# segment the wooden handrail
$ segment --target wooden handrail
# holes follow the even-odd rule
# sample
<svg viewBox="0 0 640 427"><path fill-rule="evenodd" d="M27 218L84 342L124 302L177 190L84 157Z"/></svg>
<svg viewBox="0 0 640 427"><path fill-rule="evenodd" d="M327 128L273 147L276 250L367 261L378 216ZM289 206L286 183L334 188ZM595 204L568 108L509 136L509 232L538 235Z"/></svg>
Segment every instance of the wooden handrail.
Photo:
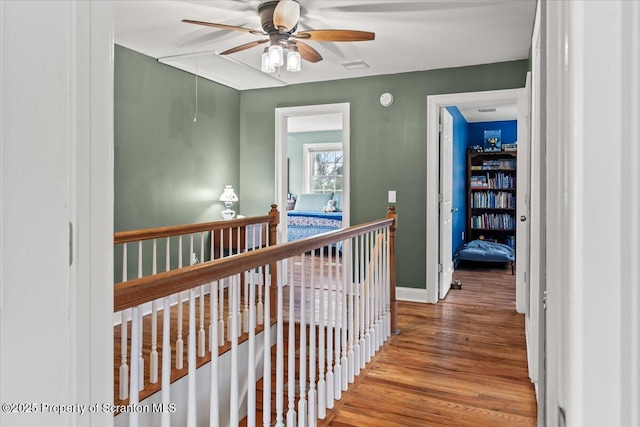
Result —
<svg viewBox="0 0 640 427"><path fill-rule="evenodd" d="M271 214L277 211L277 205L271 205L271 210L268 215L240 218L203 223L170 226L118 232L114 233L114 244L119 244L152 239L195 233L199 232L214 231L237 227L241 227L254 224L266 223L278 225L278 215Z"/></svg>
<svg viewBox="0 0 640 427"><path fill-rule="evenodd" d="M116 284L114 290L114 312L137 306L164 297L256 268L266 265L323 247L371 231L389 226L394 229L396 220L395 215L385 219L369 222L339 230L328 232L307 238L215 260L204 263L156 274ZM395 271L391 270L392 282L395 285ZM392 301L395 301L395 291L392 291L394 296Z"/></svg>

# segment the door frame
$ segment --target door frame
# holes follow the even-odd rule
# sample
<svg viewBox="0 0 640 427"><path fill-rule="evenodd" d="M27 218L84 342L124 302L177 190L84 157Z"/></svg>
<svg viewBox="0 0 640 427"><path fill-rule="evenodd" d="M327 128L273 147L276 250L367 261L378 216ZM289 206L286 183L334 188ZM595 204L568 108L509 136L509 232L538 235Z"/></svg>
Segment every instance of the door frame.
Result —
<svg viewBox="0 0 640 427"><path fill-rule="evenodd" d="M439 274L438 270L439 258L439 205L438 201L440 168L439 161L439 132L440 108L462 104L483 102L516 100L518 104L518 135L523 135L526 130L526 99L522 89L507 89L501 90L431 95L427 97L427 140L426 155L427 159L426 214L426 285L427 298L426 303L438 303L438 292ZM521 284L516 286L516 309L519 313L523 313L525 309L525 290ZM442 236L447 239L453 236Z"/></svg>
<svg viewBox="0 0 640 427"><path fill-rule="evenodd" d="M345 103L310 105L306 106L283 107L275 109L275 201L280 206L287 207L287 164L288 118L291 117L341 113L342 117L342 136L343 158L343 211L342 227L350 227L350 103ZM277 241L281 243L286 241L287 229L287 212L285 208L280 210L280 214Z"/></svg>

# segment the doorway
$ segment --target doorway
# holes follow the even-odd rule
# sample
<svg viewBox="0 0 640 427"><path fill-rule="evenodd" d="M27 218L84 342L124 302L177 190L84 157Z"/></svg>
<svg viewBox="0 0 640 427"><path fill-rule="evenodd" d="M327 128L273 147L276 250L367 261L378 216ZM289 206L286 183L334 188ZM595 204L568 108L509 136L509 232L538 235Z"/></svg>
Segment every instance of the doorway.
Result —
<svg viewBox="0 0 640 427"><path fill-rule="evenodd" d="M333 122L338 119L340 126L340 137L342 149L342 173L340 187L342 195L342 227L348 227L350 223L350 174L349 170L350 136L350 103L345 103L276 108L276 124L275 146L276 157L275 172L276 190L275 199L278 205L284 207L292 204L288 197L295 189L305 189L303 161L304 144L301 145L300 162L300 172L293 163L295 159L290 159L289 141L291 130L319 131L324 126L318 124L320 120L329 119ZM278 233L278 242L287 242L287 209L280 209L280 225ZM298 180L302 180L299 187Z"/></svg>
<svg viewBox="0 0 640 427"><path fill-rule="evenodd" d="M427 302L434 303L445 296L451 285L441 266L441 259L452 256L441 251L448 246L442 243L442 239L452 239L451 232L441 232L441 187L440 189L441 177L453 173L441 168L440 135L441 112L445 107L471 105L480 105L484 103L494 103L515 102L517 107L517 133L519 164L522 158L519 154L528 152L528 140L527 119L528 103L525 89L504 90L429 96L427 100L427 216L426 221L427 237L426 282ZM516 253L516 267L520 258L523 266L528 258L526 231L522 222L516 221L517 248ZM520 269L516 281L516 311L523 313L525 309L526 297L524 274L525 269ZM526 210L528 205L525 201L525 186L519 186L517 197L518 205L516 217L529 216ZM528 171L519 171L518 176L528 177ZM522 164L527 164L526 159Z"/></svg>

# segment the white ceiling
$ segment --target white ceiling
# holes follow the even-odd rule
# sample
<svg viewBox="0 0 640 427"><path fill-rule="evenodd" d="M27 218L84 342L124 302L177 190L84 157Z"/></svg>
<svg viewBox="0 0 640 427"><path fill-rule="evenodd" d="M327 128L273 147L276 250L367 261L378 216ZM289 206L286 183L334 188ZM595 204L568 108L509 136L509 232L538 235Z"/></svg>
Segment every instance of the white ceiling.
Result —
<svg viewBox="0 0 640 427"><path fill-rule="evenodd" d="M509 120L517 120L517 101L493 101L495 102L471 103L457 105L458 109L465 118L467 122L471 123L476 122L502 121Z"/></svg>
<svg viewBox="0 0 640 427"><path fill-rule="evenodd" d="M240 90L376 75L399 73L524 59L528 57L536 0L451 0L443 1L419 0L299 0L302 10L298 30L323 29L349 29L375 32L374 41L333 43L323 42L307 42L323 56L323 60L314 64L303 61L302 72L294 73L283 70L280 74L269 75L259 71L262 48L256 47L230 55L220 56L215 53L263 38L249 33L211 28L182 23L182 18L219 23L261 30L257 8L260 0L168 1L130 1L115 1L115 42L174 66L212 80ZM364 60L370 68L347 70L341 63Z"/></svg>
<svg viewBox="0 0 640 427"><path fill-rule="evenodd" d="M289 133L304 132L319 131L342 130L342 114L338 113L334 114L311 115L303 116L287 117L287 129Z"/></svg>

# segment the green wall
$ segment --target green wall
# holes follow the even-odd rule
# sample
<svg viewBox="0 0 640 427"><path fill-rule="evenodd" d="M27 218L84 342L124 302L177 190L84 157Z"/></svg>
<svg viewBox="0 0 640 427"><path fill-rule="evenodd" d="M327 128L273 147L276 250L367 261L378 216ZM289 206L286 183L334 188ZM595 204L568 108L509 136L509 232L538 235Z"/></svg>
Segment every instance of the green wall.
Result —
<svg viewBox="0 0 640 427"><path fill-rule="evenodd" d="M198 79L198 117L195 123L195 76L159 63L154 59L116 45L115 53L115 231L217 220L223 207L217 200L225 184L234 185L241 200L235 209L245 215L264 215L274 201L275 151L275 108L293 106L349 102L351 106L351 225L383 217L387 208L387 190L397 190L399 227L397 234L398 286L425 288L426 228L426 100L428 95L524 87L528 60L475 66L305 84L240 92L204 79ZM395 100L391 107L383 108L378 100L382 92L393 92Z"/></svg>
<svg viewBox="0 0 640 427"><path fill-rule="evenodd" d="M304 144L342 142L342 130L331 130L329 131L293 132L288 134L287 151L289 162L289 191L295 195L303 192L304 183L303 176L303 168Z"/></svg>
<svg viewBox="0 0 640 427"><path fill-rule="evenodd" d="M387 190L397 190L399 224L396 247L398 287L425 288L426 228L426 103L428 95L516 88L524 86L527 69L527 59L511 62L323 82L294 85L282 88L260 89L241 92L240 115L240 183L243 193L243 214L264 214L265 207L274 202L275 150L275 108L282 107L349 102L351 118L351 225L383 217L387 209ZM395 98L393 105L385 109L379 104L379 95L384 92L391 92Z"/></svg>
<svg viewBox="0 0 640 427"><path fill-rule="evenodd" d="M232 184L241 198L239 177L240 93L234 89L200 78L198 82L198 115L195 123L195 75L159 63L154 59L117 45L115 51L115 165L115 231L218 220L224 206L217 200L222 193L225 184Z"/></svg>

